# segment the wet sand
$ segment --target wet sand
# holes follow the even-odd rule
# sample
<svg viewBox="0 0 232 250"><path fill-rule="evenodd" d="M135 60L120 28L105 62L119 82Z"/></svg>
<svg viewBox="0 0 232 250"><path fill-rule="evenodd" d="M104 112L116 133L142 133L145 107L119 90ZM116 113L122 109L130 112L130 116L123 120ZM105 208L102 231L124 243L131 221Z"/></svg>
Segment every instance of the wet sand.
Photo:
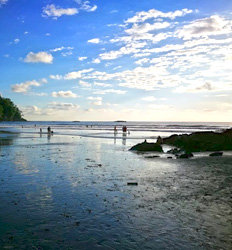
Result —
<svg viewBox="0 0 232 250"><path fill-rule="evenodd" d="M128 140L56 135L52 136L42 135L21 134L17 135L4 135L0 148L0 249L50 249L54 250L77 249L221 249L229 250L232 246L232 154L228 153L221 157L208 157L203 154L190 159L167 159L167 155L161 155L161 158L146 158L150 155L133 153L127 150L138 142ZM135 182L139 185L127 185L128 182Z"/></svg>

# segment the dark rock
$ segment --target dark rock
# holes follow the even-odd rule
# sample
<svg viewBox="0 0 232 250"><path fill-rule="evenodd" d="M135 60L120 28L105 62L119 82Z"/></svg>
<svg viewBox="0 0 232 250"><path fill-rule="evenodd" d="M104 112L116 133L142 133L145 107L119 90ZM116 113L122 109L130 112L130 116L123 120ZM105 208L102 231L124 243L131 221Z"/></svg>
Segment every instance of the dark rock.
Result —
<svg viewBox="0 0 232 250"><path fill-rule="evenodd" d="M75 224L77 226L81 225L80 224L80 221L76 221Z"/></svg>
<svg viewBox="0 0 232 250"><path fill-rule="evenodd" d="M157 155L154 155L150 156L146 156L144 157L150 159L155 158L159 158L161 156Z"/></svg>
<svg viewBox="0 0 232 250"><path fill-rule="evenodd" d="M161 145L163 143L163 139L159 136L157 138L157 142L155 142L159 145Z"/></svg>
<svg viewBox="0 0 232 250"><path fill-rule="evenodd" d="M156 143L147 143L146 140L142 143L140 143L132 147L130 150L143 151L150 151L159 152L163 152L163 150L161 146Z"/></svg>
<svg viewBox="0 0 232 250"><path fill-rule="evenodd" d="M191 134L187 134L177 135L175 134L167 138L163 138L163 144L171 145L181 149L185 151L186 153L193 152L217 151L228 150L232 150L232 129L228 129L223 132L196 132Z"/></svg>
<svg viewBox="0 0 232 250"><path fill-rule="evenodd" d="M128 182L127 185L137 186L139 184L136 182Z"/></svg>
<svg viewBox="0 0 232 250"><path fill-rule="evenodd" d="M188 158L193 157L193 154L191 153L186 153L182 154L176 157L179 158L183 159L186 158L184 159Z"/></svg>
<svg viewBox="0 0 232 250"><path fill-rule="evenodd" d="M223 154L223 152L216 152L209 154L209 156L222 156Z"/></svg>
<svg viewBox="0 0 232 250"><path fill-rule="evenodd" d="M178 148L174 148L172 149L167 151L168 154L175 154L173 155L183 154L184 152L184 151Z"/></svg>

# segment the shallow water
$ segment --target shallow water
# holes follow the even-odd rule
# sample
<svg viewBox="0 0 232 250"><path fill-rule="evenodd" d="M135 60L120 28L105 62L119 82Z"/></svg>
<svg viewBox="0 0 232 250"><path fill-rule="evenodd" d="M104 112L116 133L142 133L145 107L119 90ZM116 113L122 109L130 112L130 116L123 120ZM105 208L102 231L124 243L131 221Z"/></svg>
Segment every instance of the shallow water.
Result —
<svg viewBox="0 0 232 250"><path fill-rule="evenodd" d="M52 136L29 134L22 134L12 138L12 145L0 145L0 249L121 249L230 249L232 242L231 180L232 176L232 158L231 154L221 157L212 158L199 155L192 159L167 159L166 153L160 158L146 158L147 154L139 154L133 153L127 150L140 140L95 138L75 136L66 136L56 135ZM127 182L137 182L138 186L128 186Z"/></svg>

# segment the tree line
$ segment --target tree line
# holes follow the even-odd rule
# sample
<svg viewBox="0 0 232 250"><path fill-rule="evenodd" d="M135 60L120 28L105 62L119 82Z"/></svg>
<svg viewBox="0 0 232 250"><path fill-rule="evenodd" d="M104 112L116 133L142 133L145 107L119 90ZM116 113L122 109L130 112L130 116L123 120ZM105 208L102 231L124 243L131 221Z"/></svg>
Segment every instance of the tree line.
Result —
<svg viewBox="0 0 232 250"><path fill-rule="evenodd" d="M16 105L8 98L4 98L0 96L0 121L27 121L21 116L23 116L22 113Z"/></svg>

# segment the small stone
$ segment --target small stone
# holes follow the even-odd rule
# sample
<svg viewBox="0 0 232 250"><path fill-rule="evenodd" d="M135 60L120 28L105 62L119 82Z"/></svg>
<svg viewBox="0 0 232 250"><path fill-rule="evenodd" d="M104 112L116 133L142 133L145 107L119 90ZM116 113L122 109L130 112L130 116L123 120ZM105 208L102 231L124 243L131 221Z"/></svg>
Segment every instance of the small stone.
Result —
<svg viewBox="0 0 232 250"><path fill-rule="evenodd" d="M178 158L185 159L192 157L193 157L193 154L191 153L186 153L179 155Z"/></svg>
<svg viewBox="0 0 232 250"><path fill-rule="evenodd" d="M210 154L208 155L210 156L222 156L223 154L223 152L214 152Z"/></svg>
<svg viewBox="0 0 232 250"><path fill-rule="evenodd" d="M136 182L127 182L128 187L129 185L133 186L137 186L139 184Z"/></svg>

